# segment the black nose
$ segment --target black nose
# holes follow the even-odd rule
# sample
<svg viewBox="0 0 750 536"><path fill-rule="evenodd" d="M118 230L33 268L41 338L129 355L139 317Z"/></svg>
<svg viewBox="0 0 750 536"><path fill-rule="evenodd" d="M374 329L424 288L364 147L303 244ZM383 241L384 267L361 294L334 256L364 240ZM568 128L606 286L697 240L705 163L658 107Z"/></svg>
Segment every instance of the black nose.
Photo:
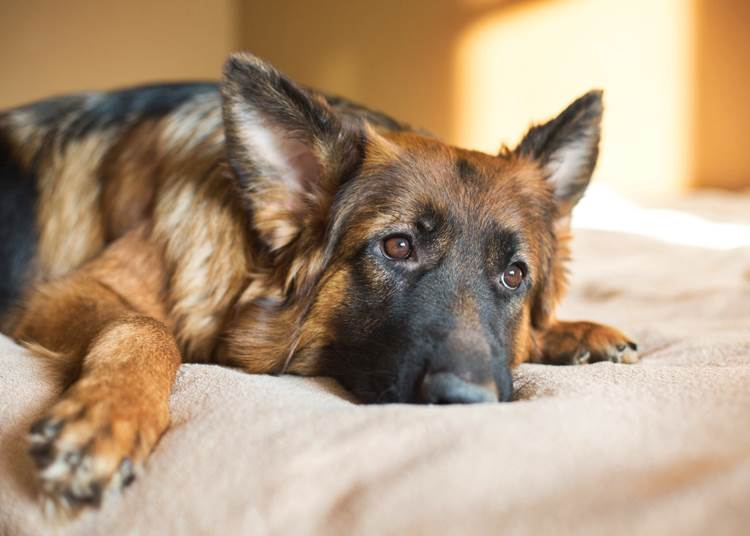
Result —
<svg viewBox="0 0 750 536"><path fill-rule="evenodd" d="M435 404L465 404L489 402L498 402L498 391L492 386L473 384L462 379L453 373L447 372L430 373L428 372L423 379L420 390L421 400L426 403Z"/></svg>

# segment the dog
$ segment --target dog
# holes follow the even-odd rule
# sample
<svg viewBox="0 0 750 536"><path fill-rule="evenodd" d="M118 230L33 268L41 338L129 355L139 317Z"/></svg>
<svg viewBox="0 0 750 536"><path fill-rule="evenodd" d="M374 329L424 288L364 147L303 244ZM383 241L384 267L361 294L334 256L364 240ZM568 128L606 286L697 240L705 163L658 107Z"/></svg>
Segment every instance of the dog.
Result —
<svg viewBox="0 0 750 536"><path fill-rule="evenodd" d="M456 148L388 116L343 99L303 88L252 54L234 54L227 60L221 82L162 85L58 97L0 113L0 260L2 329L49 366L61 383L62 395L29 430L29 452L37 467L42 497L51 511L71 516L132 482L169 423L168 395L181 362L212 362L254 373L333 377L364 403L403 402L441 404L509 401L513 396L512 369L523 362L563 365L611 361L630 364L638 361L637 346L619 330L596 323L558 321L554 308L565 292L571 210L583 195L596 165L603 105L601 91L585 93L553 120L532 127L515 148L503 147L497 155Z"/></svg>

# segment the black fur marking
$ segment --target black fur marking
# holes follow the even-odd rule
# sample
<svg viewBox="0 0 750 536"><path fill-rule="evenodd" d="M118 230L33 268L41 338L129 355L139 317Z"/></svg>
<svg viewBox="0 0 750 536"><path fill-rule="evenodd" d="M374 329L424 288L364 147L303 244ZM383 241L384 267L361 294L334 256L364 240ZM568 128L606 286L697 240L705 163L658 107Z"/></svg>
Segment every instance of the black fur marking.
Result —
<svg viewBox="0 0 750 536"><path fill-rule="evenodd" d="M458 158L455 165L455 171L459 178L465 181L470 181L476 176L477 172L476 168L469 162L464 158Z"/></svg>
<svg viewBox="0 0 750 536"><path fill-rule="evenodd" d="M93 131L121 125L129 120L127 119L158 117L168 114L185 102L198 95L213 92L218 93L218 87L216 83L200 82L194 83L183 83L161 84L131 88L102 94L94 98L92 102L82 110L76 119L65 130L63 137L66 141L78 139L87 135Z"/></svg>
<svg viewBox="0 0 750 536"><path fill-rule="evenodd" d="M35 177L31 174L23 171L12 155L9 143L0 136L0 316L4 315L19 297L28 279L36 250L38 237L36 228L35 213L38 196Z"/></svg>
<svg viewBox="0 0 750 536"><path fill-rule="evenodd" d="M484 232L486 232L485 255L494 265L495 269L502 271L505 267L509 265L520 248L521 242L521 237L517 232L499 227L491 224Z"/></svg>
<svg viewBox="0 0 750 536"><path fill-rule="evenodd" d="M20 109L30 112L34 123L40 126L49 127L55 125L62 117L81 109L86 100L86 94L80 94L76 95L69 95L50 98L21 107Z"/></svg>
<svg viewBox="0 0 750 536"><path fill-rule="evenodd" d="M364 118L371 124L377 127L396 132L414 130L411 126L397 120L380 111L371 109L359 104L339 96L326 94L325 97L327 102L335 109L337 113L343 116L350 116L354 118Z"/></svg>

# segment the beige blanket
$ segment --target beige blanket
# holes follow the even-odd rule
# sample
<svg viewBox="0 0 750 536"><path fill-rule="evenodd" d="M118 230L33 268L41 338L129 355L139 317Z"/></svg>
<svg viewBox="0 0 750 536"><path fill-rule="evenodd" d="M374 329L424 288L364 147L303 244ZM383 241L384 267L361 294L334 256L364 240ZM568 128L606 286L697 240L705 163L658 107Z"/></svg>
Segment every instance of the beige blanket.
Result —
<svg viewBox="0 0 750 536"><path fill-rule="evenodd" d="M577 233L572 289L560 316L609 322L625 330L640 344L644 358L640 365L599 364L579 367L521 366L516 376L517 402L466 407L360 406L330 380L255 376L211 366L187 364L181 368L172 399L173 424L156 449L144 474L123 494L64 528L60 534L635 534L750 534L750 246L750 198L706 196L673 205L700 217L678 225L681 215L639 210L629 215L606 212L615 223L640 218L639 234L653 230L659 238L583 229ZM0 533L11 535L50 533L35 500L31 461L24 454L23 436L30 422L56 395L37 363L7 339L0 340ZM698 246L664 242L664 226L673 226L674 241Z"/></svg>

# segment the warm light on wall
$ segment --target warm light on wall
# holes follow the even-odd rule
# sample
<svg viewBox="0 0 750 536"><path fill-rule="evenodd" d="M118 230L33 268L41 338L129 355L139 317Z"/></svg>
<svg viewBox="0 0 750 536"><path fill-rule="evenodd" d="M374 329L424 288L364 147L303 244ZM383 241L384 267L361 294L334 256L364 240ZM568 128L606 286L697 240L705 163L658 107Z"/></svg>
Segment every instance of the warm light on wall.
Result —
<svg viewBox="0 0 750 536"><path fill-rule="evenodd" d="M605 115L602 150L597 173L598 179L634 196L654 196L686 188L692 179L691 134L693 106L693 3L685 0L630 0L556 0L522 2L500 8L467 27L456 47L455 105L456 143L487 151L496 151L501 141L516 142L526 129L530 119L543 120L561 111L567 103L591 88L605 89Z"/></svg>

